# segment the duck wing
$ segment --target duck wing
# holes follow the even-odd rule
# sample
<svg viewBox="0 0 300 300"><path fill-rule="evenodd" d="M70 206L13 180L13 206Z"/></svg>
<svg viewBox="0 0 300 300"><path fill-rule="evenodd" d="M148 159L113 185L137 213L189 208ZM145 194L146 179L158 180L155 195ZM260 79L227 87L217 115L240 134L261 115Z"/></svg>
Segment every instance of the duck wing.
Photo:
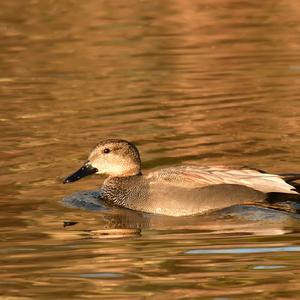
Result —
<svg viewBox="0 0 300 300"><path fill-rule="evenodd" d="M267 193L279 193L298 194L294 187L284 181L280 175L271 174L265 173L259 170L243 167L239 169L235 169L222 166L208 166L186 165L178 166L166 168L151 173L147 175L149 182L154 184L158 183L170 185L175 187L194 188L204 187L212 185L229 184L249 187L255 190Z"/></svg>

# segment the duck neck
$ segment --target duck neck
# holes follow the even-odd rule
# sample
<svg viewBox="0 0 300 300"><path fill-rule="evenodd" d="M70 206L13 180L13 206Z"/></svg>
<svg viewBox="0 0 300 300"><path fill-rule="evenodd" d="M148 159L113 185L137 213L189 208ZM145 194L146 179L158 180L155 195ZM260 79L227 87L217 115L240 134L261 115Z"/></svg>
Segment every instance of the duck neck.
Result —
<svg viewBox="0 0 300 300"><path fill-rule="evenodd" d="M101 193L101 198L104 200L117 205L127 207L128 202L131 198L134 190L142 183L143 177L141 173L136 174L129 176L111 176L107 178L104 182L102 187L100 191Z"/></svg>
<svg viewBox="0 0 300 300"><path fill-rule="evenodd" d="M137 166L120 166L122 167L118 167L112 170L109 170L112 172L106 173L109 175L108 179L110 178L133 177L131 176L141 175L141 168Z"/></svg>

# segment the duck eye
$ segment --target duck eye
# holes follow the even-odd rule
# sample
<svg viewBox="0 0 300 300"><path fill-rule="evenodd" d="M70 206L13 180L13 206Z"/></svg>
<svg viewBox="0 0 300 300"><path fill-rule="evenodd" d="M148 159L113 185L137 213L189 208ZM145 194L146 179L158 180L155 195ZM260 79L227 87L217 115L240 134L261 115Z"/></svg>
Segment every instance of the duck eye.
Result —
<svg viewBox="0 0 300 300"><path fill-rule="evenodd" d="M106 148L103 150L103 153L109 153L110 151L110 149Z"/></svg>

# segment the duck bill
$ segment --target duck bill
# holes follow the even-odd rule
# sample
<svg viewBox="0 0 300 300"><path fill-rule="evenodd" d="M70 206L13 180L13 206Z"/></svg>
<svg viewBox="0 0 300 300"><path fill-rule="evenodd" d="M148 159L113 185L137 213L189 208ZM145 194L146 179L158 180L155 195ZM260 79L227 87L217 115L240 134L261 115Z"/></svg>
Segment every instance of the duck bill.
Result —
<svg viewBox="0 0 300 300"><path fill-rule="evenodd" d="M91 162L86 162L81 168L74 173L67 177L63 182L64 184L76 181L82 178L95 173L98 171L96 167L95 169L90 163Z"/></svg>

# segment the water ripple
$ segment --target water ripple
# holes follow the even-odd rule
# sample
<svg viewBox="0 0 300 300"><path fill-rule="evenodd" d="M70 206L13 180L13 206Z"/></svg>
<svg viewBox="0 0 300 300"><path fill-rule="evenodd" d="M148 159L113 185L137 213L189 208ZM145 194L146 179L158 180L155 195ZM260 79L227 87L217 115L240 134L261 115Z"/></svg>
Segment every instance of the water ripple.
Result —
<svg viewBox="0 0 300 300"><path fill-rule="evenodd" d="M245 254L261 253L282 252L296 252L300 251L300 247L298 246L289 246L285 247L278 247L258 248L241 248L221 249L201 249L189 250L184 253L188 254Z"/></svg>

